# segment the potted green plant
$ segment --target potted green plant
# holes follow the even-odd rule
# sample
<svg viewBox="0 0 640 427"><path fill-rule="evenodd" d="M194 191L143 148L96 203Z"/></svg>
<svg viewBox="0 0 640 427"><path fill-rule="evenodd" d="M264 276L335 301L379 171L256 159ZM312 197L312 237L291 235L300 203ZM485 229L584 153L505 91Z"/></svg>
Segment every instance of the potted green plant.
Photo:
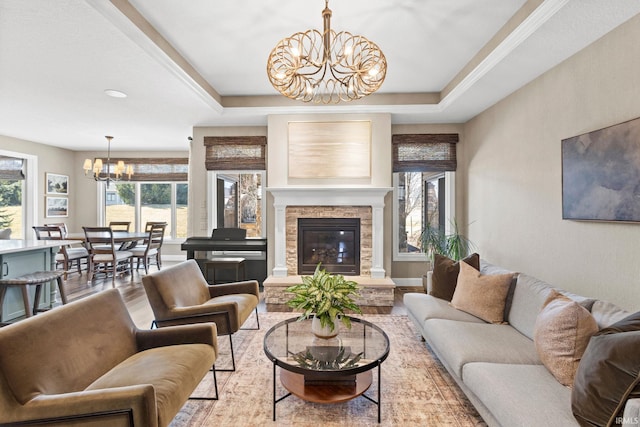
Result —
<svg viewBox="0 0 640 427"><path fill-rule="evenodd" d="M321 269L320 262L316 267L313 276L302 276L302 283L288 287L286 291L294 295L287 303L291 308L303 311L298 320L304 320L313 315L312 331L318 336L324 338L329 338L337 335L338 331L336 319L340 319L347 328L351 327L350 318L344 314L349 311L362 314L360 307L353 301L352 296L358 296L358 286L356 282L345 279L342 275L328 273L325 269Z"/></svg>
<svg viewBox="0 0 640 427"><path fill-rule="evenodd" d="M421 238L424 252L426 253L432 263L433 257L436 253L447 257L456 261L463 259L471 252L473 245L469 239L460 233L456 222L452 221L452 232L447 234L439 228L431 226L428 222L422 232Z"/></svg>

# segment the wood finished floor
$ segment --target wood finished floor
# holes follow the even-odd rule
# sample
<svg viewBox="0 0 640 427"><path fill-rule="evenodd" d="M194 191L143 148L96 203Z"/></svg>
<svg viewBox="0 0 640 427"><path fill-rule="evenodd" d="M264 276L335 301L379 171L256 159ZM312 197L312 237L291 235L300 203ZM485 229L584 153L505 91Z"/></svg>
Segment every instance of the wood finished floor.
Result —
<svg viewBox="0 0 640 427"><path fill-rule="evenodd" d="M115 286L120 292L123 297L135 324L140 328L149 328L153 319L153 314L148 302L141 280L145 272L142 268L131 276L116 277ZM69 275L64 285L68 300L73 301L104 290L112 288L111 278L94 280L91 284L87 284L87 273L83 271L81 275L74 273ZM393 307L362 307L364 314L386 314L403 315L407 313L402 301L403 293L419 291L419 288L407 287L397 287L395 293L395 302ZM259 312L275 311L288 312L290 308L284 305L264 304L262 297L258 308ZM163 267L175 264L164 262ZM150 271L155 271L156 267L152 266Z"/></svg>

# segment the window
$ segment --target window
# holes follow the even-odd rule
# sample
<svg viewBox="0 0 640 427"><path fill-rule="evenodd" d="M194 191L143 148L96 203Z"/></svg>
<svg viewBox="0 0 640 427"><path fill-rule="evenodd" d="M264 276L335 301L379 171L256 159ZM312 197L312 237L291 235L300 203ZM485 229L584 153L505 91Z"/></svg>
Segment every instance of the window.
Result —
<svg viewBox="0 0 640 427"><path fill-rule="evenodd" d="M422 234L426 224L447 234L455 216L455 191L456 143L458 138L456 134L428 134L426 135L393 135L394 172L393 176L394 194L394 250L393 257L395 261L411 261L425 260L426 256L423 251Z"/></svg>
<svg viewBox="0 0 640 427"><path fill-rule="evenodd" d="M433 228L448 232L453 204L449 196L452 192L450 187L455 173L449 172L444 173L422 172L402 172L394 174L395 208L396 228L397 232L396 259L402 259L402 255L406 254L415 259L424 259L422 240L422 231L427 223Z"/></svg>
<svg viewBox="0 0 640 427"><path fill-rule="evenodd" d="M220 228L242 228L247 230L247 237L263 237L266 232L263 226L264 222L263 214L266 210L263 194L263 185L265 181L266 157L266 136L228 136L226 137L204 137L204 143L206 150L205 166L208 172L209 198L209 229Z"/></svg>
<svg viewBox="0 0 640 427"><path fill-rule="evenodd" d="M12 232L11 234L13 238L21 238L23 235L23 205L22 201L23 187L24 180L18 180L0 179L0 229L10 228Z"/></svg>
<svg viewBox="0 0 640 427"><path fill-rule="evenodd" d="M164 183L158 182L119 182L110 184L105 190L105 225L112 221L132 221L132 229L144 232L145 224L150 221L157 221L166 222L165 236L169 238L187 238L187 204L188 184L177 182Z"/></svg>
<svg viewBox="0 0 640 427"><path fill-rule="evenodd" d="M34 188L36 184L33 178L37 169L35 157L12 152L0 151L0 229L11 228L11 239L21 239L33 237L27 232L34 223L36 204L36 200L27 200L27 195L37 194Z"/></svg>
<svg viewBox="0 0 640 427"><path fill-rule="evenodd" d="M248 171L226 171L224 172L209 172L210 185L213 195L209 199L213 203L209 210L215 214L210 216L210 228L242 228L247 230L247 237L263 237L266 231L263 226L264 222L265 202L263 195L264 172Z"/></svg>

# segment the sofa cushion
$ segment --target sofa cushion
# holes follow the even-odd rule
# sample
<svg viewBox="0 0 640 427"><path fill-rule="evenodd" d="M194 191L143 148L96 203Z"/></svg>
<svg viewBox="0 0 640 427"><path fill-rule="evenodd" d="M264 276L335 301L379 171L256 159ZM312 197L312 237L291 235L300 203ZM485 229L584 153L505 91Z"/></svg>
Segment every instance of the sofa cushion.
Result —
<svg viewBox="0 0 640 427"><path fill-rule="evenodd" d="M434 318L454 320L481 323L485 323L482 319L457 309L451 306L448 301L431 296L419 293L406 293L402 299L406 308L416 319L422 322L428 319Z"/></svg>
<svg viewBox="0 0 640 427"><path fill-rule="evenodd" d="M513 278L513 274L489 275L482 275L478 270L463 262L459 264L460 268L457 284L451 303L456 308L478 317L488 322L495 323L503 323L506 300Z"/></svg>
<svg viewBox="0 0 640 427"><path fill-rule="evenodd" d="M559 289L553 287L548 283L526 274L519 274L515 286L510 308L507 317L509 324L528 337L533 339L535 323L538 315L552 288L575 301L576 301L586 308L597 305L597 301Z"/></svg>
<svg viewBox="0 0 640 427"><path fill-rule="evenodd" d="M640 397L640 351L640 311L596 333L591 339L576 373L572 395L572 407L575 417L586 425L609 425L622 411L628 397Z"/></svg>
<svg viewBox="0 0 640 427"><path fill-rule="evenodd" d="M532 340L536 319L552 287L547 283L526 274L520 274L517 279L512 302L512 305L507 317L508 323Z"/></svg>
<svg viewBox="0 0 640 427"><path fill-rule="evenodd" d="M623 319L632 314L632 313L623 309L618 306L606 301L596 300L593 305L590 311L596 320L601 329L609 326Z"/></svg>
<svg viewBox="0 0 640 427"><path fill-rule="evenodd" d="M456 375L461 376L463 367L466 363L479 362L512 363L517 364L541 364L532 341L508 325L500 325L481 323L464 322L440 319L430 319L425 322L423 334L430 344L447 365L453 370Z"/></svg>
<svg viewBox="0 0 640 427"><path fill-rule="evenodd" d="M594 318L582 305L552 289L537 318L534 330L534 342L539 358L556 379L565 386L571 386L579 363L591 336L599 330Z"/></svg>
<svg viewBox="0 0 640 427"><path fill-rule="evenodd" d="M155 348L137 353L116 366L111 370L88 386L87 390L107 389L138 384L149 384L153 385L156 397L158 418L158 425L163 426L168 425L212 366L214 362L214 354L211 350L211 346L204 344L185 344L178 346L168 346Z"/></svg>
<svg viewBox="0 0 640 427"><path fill-rule="evenodd" d="M232 329L237 330L252 313L254 309L259 303L258 298L252 294L231 294L227 295L219 296L209 299L205 304L236 304L238 317L235 320ZM221 326L218 327L224 330Z"/></svg>
<svg viewBox="0 0 640 427"><path fill-rule="evenodd" d="M571 390L563 386L541 365L511 364L481 363L469 363L464 366L463 371L464 384L473 393L480 398L485 406L502 426L555 426L570 427L579 425L571 414Z"/></svg>
<svg viewBox="0 0 640 427"><path fill-rule="evenodd" d="M429 294L435 297L449 301L452 299L456 287L458 275L460 270L459 262L464 262L479 270L480 268L480 259L479 254L475 253L465 258L461 261L455 261L445 256L438 254L434 254L434 258L432 279L432 285Z"/></svg>

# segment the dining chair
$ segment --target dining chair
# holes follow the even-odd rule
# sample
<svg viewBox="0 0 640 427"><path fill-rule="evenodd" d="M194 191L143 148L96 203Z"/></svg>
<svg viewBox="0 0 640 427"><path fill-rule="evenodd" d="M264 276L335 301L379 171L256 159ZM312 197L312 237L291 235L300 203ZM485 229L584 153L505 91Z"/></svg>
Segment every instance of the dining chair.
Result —
<svg viewBox="0 0 640 427"><path fill-rule="evenodd" d="M118 273L123 274L129 272L132 276L133 270L133 255L130 251L116 250L113 235L113 230L109 227L83 227L85 235L85 242L89 251L89 262L88 283L90 284L97 273L104 273L106 277L111 273L112 281L112 286L115 287L115 277Z"/></svg>
<svg viewBox="0 0 640 427"><path fill-rule="evenodd" d="M154 224L155 225L164 225L165 227L168 225L167 222L163 221L147 221L145 225L145 232L148 232Z"/></svg>
<svg viewBox="0 0 640 427"><path fill-rule="evenodd" d="M109 226L112 230L117 231L124 231L129 232L130 230L131 221L109 221Z"/></svg>
<svg viewBox="0 0 640 427"><path fill-rule="evenodd" d="M150 231L151 227L156 224L164 225L165 227L164 233L166 233L166 228L168 225L168 223L164 221L148 221L145 223L145 227L144 231L146 232ZM161 259L162 243L159 249L158 247L158 253L157 260L159 264L158 263L159 270L162 266L162 257Z"/></svg>
<svg viewBox="0 0 640 427"><path fill-rule="evenodd" d="M122 231L129 232L130 230L131 221L109 221L109 227L114 231ZM122 251L126 251L130 249L135 246L135 242L122 242L119 247L118 250Z"/></svg>
<svg viewBox="0 0 640 427"><path fill-rule="evenodd" d="M160 252L163 242L166 223L154 223L145 227L148 233L148 237L144 239L142 245L137 245L129 250L133 255L134 260L137 260L136 270L140 269L140 261L142 261L145 270L145 274L148 274L148 267L151 263L151 259L155 259L155 263L159 271L161 268Z"/></svg>
<svg viewBox="0 0 640 427"><path fill-rule="evenodd" d="M88 264L89 253L85 247L73 247L70 245L62 245L55 257L56 269L61 265L64 272L64 280L66 280L69 272L75 261L77 268L77 272L82 275L82 263L83 259ZM49 224L44 226L34 226L32 227L36 235L36 240L64 240L67 234L66 231L66 226Z"/></svg>
<svg viewBox="0 0 640 427"><path fill-rule="evenodd" d="M45 223L44 226L55 227L60 227L62 231L63 237L64 238L66 238L68 231L66 224L67 223L60 222L62 223Z"/></svg>

